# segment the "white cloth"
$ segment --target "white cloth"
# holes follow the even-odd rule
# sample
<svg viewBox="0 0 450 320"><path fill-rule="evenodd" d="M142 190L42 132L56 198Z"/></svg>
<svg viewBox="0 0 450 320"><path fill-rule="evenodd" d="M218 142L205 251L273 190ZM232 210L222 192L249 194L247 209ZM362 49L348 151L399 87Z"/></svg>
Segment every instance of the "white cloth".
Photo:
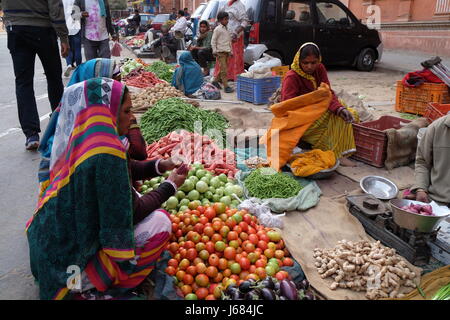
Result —
<svg viewBox="0 0 450 320"><path fill-rule="evenodd" d="M75 35L80 31L81 27L81 12L76 7L74 10L73 6L75 0L63 0L64 11L65 15L66 24L69 32L69 36ZM72 13L73 9L74 11L75 10L73 16Z"/></svg>
<svg viewBox="0 0 450 320"><path fill-rule="evenodd" d="M183 16L179 18L176 21L175 25L172 27L171 31L174 32L179 31L183 33L184 34L186 33L188 26L188 24L186 18Z"/></svg>
<svg viewBox="0 0 450 320"><path fill-rule="evenodd" d="M100 10L100 6L97 0L86 0L86 10L89 14L89 18L86 18L86 23L85 36L88 40L95 41L102 41L110 38L107 30L106 21L106 17L101 17Z"/></svg>
<svg viewBox="0 0 450 320"><path fill-rule="evenodd" d="M228 31L232 33L236 33L237 28L241 27L245 28L248 24L248 20L249 20L247 15L245 6L240 0L236 0L231 6L226 5L224 9L224 11L228 13L229 15Z"/></svg>

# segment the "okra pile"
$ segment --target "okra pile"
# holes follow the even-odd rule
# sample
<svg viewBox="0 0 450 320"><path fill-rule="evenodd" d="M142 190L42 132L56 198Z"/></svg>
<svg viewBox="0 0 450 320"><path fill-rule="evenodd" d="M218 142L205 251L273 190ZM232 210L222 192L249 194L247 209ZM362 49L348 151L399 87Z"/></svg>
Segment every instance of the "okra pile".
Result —
<svg viewBox="0 0 450 320"><path fill-rule="evenodd" d="M244 179L244 184L250 194L250 196L262 199L277 198L288 198L296 196L303 187L292 177L278 172L271 168L261 168L253 171Z"/></svg>

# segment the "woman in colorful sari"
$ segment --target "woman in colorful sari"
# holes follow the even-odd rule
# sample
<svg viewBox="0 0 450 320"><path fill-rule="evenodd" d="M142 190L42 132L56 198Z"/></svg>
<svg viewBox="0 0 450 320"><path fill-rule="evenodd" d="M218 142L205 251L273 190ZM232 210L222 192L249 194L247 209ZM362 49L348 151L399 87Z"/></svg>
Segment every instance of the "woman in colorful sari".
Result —
<svg viewBox="0 0 450 320"><path fill-rule="evenodd" d="M189 52L185 52L180 55L179 62L180 66L174 72L171 85L181 91L187 96L191 95L201 88L204 81L202 70L200 66L193 58L192 54Z"/></svg>
<svg viewBox="0 0 450 320"><path fill-rule="evenodd" d="M131 100L127 88L119 82L105 78L95 78L71 86L66 89L60 105L56 111L56 125L46 129L54 132L54 141L51 148L49 184L39 197L35 213L27 224L27 233L30 251L31 270L39 285L41 299L57 299L70 298L72 293L83 292L92 289L106 295L124 295L137 286L151 273L159 256L166 246L171 233L171 225L168 213L160 208L161 204L176 192L177 188L184 182L186 175L179 175L176 170L154 191L140 197L130 184L132 180L148 179L174 167L172 161L134 161L127 158L126 149L119 137L127 133L131 117Z"/></svg>
<svg viewBox="0 0 450 320"><path fill-rule="evenodd" d="M229 16L229 22L227 27L231 34L232 40L232 49L233 55L228 60L228 80L236 81L238 75L244 72L244 30L247 26L249 22L245 6L240 0L230 0L223 9L223 11L227 12ZM217 62L214 73L216 80L220 72L220 66Z"/></svg>
<svg viewBox="0 0 450 320"><path fill-rule="evenodd" d="M315 149L319 149L325 151L332 150L335 154L337 158L341 158L341 164L350 166L354 163L344 157L350 157L356 150L353 133L352 122L358 122L358 114L353 110L342 105L332 90L332 99L327 112L326 112L306 131L301 140L310 144ZM294 58L291 69L286 75L281 88L281 101L287 100L315 91L321 83L325 83L331 87L328 78L325 66L321 63L322 59L319 47L312 42L303 44Z"/></svg>

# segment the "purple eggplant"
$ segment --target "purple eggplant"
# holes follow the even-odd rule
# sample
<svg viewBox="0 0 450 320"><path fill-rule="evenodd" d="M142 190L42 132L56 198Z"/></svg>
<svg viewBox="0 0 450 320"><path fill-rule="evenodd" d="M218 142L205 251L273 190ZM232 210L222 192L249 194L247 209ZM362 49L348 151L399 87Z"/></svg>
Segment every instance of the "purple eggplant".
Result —
<svg viewBox="0 0 450 320"><path fill-rule="evenodd" d="M238 290L237 286L233 284L231 284L226 288L225 293L231 295L231 293L237 290Z"/></svg>
<svg viewBox="0 0 450 320"><path fill-rule="evenodd" d="M259 300L260 298L260 293L256 290L252 290L248 292L247 292L244 297L245 300Z"/></svg>
<svg viewBox="0 0 450 320"><path fill-rule="evenodd" d="M273 279L271 277L267 277L259 283L262 288L266 288L274 290L275 286Z"/></svg>
<svg viewBox="0 0 450 320"><path fill-rule="evenodd" d="M246 293L247 293L252 290L252 283L249 281L246 281L242 282L239 286L239 290L240 292L245 294Z"/></svg>
<svg viewBox="0 0 450 320"><path fill-rule="evenodd" d="M304 299L302 300L316 300L313 294L309 292L307 294L306 292Z"/></svg>
<svg viewBox="0 0 450 320"><path fill-rule="evenodd" d="M295 285L292 281L284 279L284 280L281 281L280 286L280 291L281 295L286 297L289 300L298 300L298 294L297 289Z"/></svg>
<svg viewBox="0 0 450 320"><path fill-rule="evenodd" d="M235 289L237 290L232 291L230 295L231 296L231 300L242 300L243 298L243 296L239 290Z"/></svg>
<svg viewBox="0 0 450 320"><path fill-rule="evenodd" d="M274 285L274 289L277 293L280 289L280 282L276 282Z"/></svg>
<svg viewBox="0 0 450 320"><path fill-rule="evenodd" d="M265 288L261 290L262 294L263 300L276 300L276 296L273 290L272 290L268 288Z"/></svg>
<svg viewBox="0 0 450 320"><path fill-rule="evenodd" d="M308 280L305 279L301 281L297 284L297 289L301 289L306 290L309 288L309 284Z"/></svg>

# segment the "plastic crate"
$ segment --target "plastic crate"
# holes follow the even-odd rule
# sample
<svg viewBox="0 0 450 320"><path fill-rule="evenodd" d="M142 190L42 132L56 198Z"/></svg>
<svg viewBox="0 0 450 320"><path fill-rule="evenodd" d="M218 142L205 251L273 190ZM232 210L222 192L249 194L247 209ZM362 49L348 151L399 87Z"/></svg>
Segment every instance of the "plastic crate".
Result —
<svg viewBox="0 0 450 320"><path fill-rule="evenodd" d="M287 73L290 69L290 67L288 66L278 66L276 67L272 67L271 70L273 74L273 75L280 76L282 81L284 79Z"/></svg>
<svg viewBox="0 0 450 320"><path fill-rule="evenodd" d="M391 128L398 129L403 125L412 121L390 116L383 116L377 120L353 125L354 137L357 150L353 157L357 160L361 161L376 167L384 167L384 163L387 155L387 134L383 131Z"/></svg>
<svg viewBox="0 0 450 320"><path fill-rule="evenodd" d="M237 81L237 96L238 100L246 101L255 104L266 104L271 96L279 88L281 81L281 77L278 76L260 79L255 79L238 76Z"/></svg>
<svg viewBox="0 0 450 320"><path fill-rule="evenodd" d="M449 112L450 112L450 104L429 103L425 113L425 116L428 120L431 123L436 120L444 116Z"/></svg>
<svg viewBox="0 0 450 320"><path fill-rule="evenodd" d="M405 87L401 81L397 81L397 89L395 110L398 112L404 112L419 115L424 115L426 111L428 104L432 102L444 104L450 103L449 89L447 85L434 83L426 83L414 88Z"/></svg>

